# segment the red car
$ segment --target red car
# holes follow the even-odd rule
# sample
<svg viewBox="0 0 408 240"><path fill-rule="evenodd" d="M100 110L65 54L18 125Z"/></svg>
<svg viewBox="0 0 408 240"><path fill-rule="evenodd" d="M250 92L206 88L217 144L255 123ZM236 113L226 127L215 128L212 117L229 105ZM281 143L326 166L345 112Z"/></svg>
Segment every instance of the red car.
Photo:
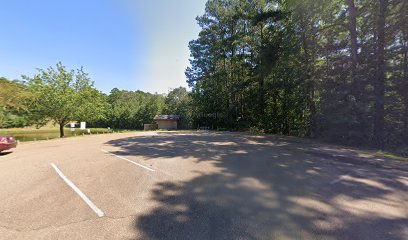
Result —
<svg viewBox="0 0 408 240"><path fill-rule="evenodd" d="M11 136L0 136L0 152L14 148L16 148L17 144L17 142L15 138Z"/></svg>

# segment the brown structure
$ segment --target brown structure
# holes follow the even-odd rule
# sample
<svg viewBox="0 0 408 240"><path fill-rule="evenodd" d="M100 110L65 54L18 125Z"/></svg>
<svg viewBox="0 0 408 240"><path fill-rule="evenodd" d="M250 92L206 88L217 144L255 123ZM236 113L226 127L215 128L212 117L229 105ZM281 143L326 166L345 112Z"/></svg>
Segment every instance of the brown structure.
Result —
<svg viewBox="0 0 408 240"><path fill-rule="evenodd" d="M157 124L157 128L160 129L174 130L178 129L180 117L179 115L156 115L154 118L154 119Z"/></svg>
<svg viewBox="0 0 408 240"><path fill-rule="evenodd" d="M157 128L157 124L144 124L144 131L156 130Z"/></svg>

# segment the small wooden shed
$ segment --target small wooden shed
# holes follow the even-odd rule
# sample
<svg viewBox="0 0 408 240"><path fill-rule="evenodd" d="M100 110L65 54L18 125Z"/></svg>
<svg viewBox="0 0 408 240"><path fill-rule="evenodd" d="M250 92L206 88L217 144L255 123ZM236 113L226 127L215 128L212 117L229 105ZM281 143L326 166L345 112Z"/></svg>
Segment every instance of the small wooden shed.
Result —
<svg viewBox="0 0 408 240"><path fill-rule="evenodd" d="M178 115L156 115L154 118L155 121L157 125L157 128L160 129L174 130L178 129L179 125L180 116Z"/></svg>

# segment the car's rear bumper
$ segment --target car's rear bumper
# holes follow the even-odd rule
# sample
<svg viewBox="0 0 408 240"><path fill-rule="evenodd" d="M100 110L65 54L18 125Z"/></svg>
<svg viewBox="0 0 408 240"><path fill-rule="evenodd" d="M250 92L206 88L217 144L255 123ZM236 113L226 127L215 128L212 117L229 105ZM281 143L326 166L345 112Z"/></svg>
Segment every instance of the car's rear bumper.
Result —
<svg viewBox="0 0 408 240"><path fill-rule="evenodd" d="M0 143L0 152L3 151L8 150L14 148L16 148L17 144L17 142L12 142L14 143Z"/></svg>

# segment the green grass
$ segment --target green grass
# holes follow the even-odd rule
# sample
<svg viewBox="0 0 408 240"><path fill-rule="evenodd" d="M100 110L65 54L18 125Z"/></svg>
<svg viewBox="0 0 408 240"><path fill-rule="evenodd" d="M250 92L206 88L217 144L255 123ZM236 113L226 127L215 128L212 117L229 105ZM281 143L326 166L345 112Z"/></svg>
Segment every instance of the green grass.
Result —
<svg viewBox="0 0 408 240"><path fill-rule="evenodd" d="M380 157L385 157L397 160L404 161L408 162L408 158L403 156L398 155L393 153L381 151L377 151L375 155L376 155Z"/></svg>
<svg viewBox="0 0 408 240"><path fill-rule="evenodd" d="M0 135L10 135L15 136L16 139L22 142L30 141L45 140L59 138L59 128L42 128L38 129L32 128L15 128L13 129L0 129ZM79 129L72 131L68 128L63 129L65 133L65 137L72 137L86 135L90 135L87 131L83 131ZM115 132L125 132L130 130L115 130L104 128L91 128L91 135L98 134L105 134Z"/></svg>

